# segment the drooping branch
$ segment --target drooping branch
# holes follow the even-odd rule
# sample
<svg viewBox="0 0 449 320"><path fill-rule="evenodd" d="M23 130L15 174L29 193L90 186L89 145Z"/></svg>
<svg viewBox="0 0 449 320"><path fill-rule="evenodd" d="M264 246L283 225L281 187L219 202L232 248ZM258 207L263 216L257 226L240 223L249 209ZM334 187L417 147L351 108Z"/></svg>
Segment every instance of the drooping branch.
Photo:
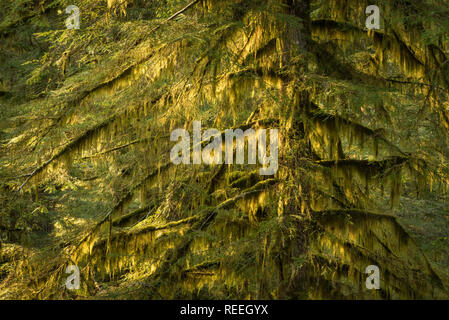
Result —
<svg viewBox="0 0 449 320"><path fill-rule="evenodd" d="M401 165L410 159L406 157L395 156L397 157L391 157L391 158L378 161L376 160L363 160L351 159L331 160L327 160L317 161L318 164L329 168L336 167L362 167L367 170L374 174L374 173L378 173L394 166Z"/></svg>
<svg viewBox="0 0 449 320"><path fill-rule="evenodd" d="M238 201L244 198L260 192L265 189L276 184L278 181L275 179L268 179L258 183L254 186L245 190L240 194L230 199L226 200L211 210L207 210L203 215L201 219L198 220L184 236L184 239L174 249L169 251L166 256L164 261L151 277L155 281L152 286L152 290L149 294L150 298L156 293L163 281L170 277L172 269L176 262L187 253L196 233L205 229L211 224L213 220L220 210L228 208L233 205Z"/></svg>
<svg viewBox="0 0 449 320"><path fill-rule="evenodd" d="M379 131L373 130L367 127L348 119L338 115L329 114L320 109L319 107L313 104L312 111L307 116L312 119L316 119L323 123L332 123L332 125L337 127L340 125L347 126L353 128L355 131L373 139L381 141L394 150L403 156L407 156L408 155L398 147L385 138Z"/></svg>

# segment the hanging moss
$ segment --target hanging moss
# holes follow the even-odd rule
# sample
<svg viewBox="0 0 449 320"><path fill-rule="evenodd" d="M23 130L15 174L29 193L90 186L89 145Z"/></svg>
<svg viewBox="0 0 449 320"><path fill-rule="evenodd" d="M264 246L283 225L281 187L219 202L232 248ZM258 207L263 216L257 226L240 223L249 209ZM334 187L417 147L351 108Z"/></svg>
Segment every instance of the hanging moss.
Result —
<svg viewBox="0 0 449 320"><path fill-rule="evenodd" d="M442 298L445 290L443 284L426 259L410 237L396 221L392 216L351 210L342 210L316 213L318 220L325 231L312 241L313 245L313 255L318 257L318 268L323 268L327 265L337 273L326 274L325 278L332 283L338 283L344 280L346 285L353 289L346 298L362 295L367 298L408 299L429 299ZM381 271L381 289L373 293L364 288L365 268L375 263ZM319 297L326 297L327 292L318 292ZM418 264L421 272L416 272Z"/></svg>
<svg viewBox="0 0 449 320"><path fill-rule="evenodd" d="M379 188L391 187L390 206L398 208L402 191L413 178L421 188L432 190L437 179L448 180L445 143L433 144L436 133L429 129L440 120L442 129L448 128L444 71L446 43L432 46L418 36L427 26L424 18L412 27L402 21L402 9L415 10L425 4L383 3L388 23L381 31L364 31L365 1L346 0L299 2L269 0L251 1L239 0L227 1L209 0L192 3L173 19L136 21L129 17L94 22L71 42L66 33L46 35L55 42L35 77L69 49L79 67L68 66L64 81L50 94L44 91L21 107L25 116L10 117L7 132L0 131L0 145L16 156L5 161L1 150L1 171L21 171L10 182L11 189L36 192L33 203L50 199L43 189L58 183L58 204L51 209L58 213L88 211L90 227L80 228L56 259L42 265L46 255L20 261L18 286L28 287L29 296L60 298L57 287L61 285L64 267L71 261L82 268L85 279L80 295L96 296L95 282L119 281L128 289L135 280L147 285L134 291L141 298L276 299L299 298L445 298L444 287L429 263L400 225L391 216L366 212L367 207L384 207ZM229 165L211 166L204 165L176 166L169 161L169 133L178 127L190 130L195 119L224 133L227 128L256 129L280 128L279 171L272 177L260 177L256 166ZM381 290L369 292L363 288L365 267L374 263L381 268ZM84 52L96 51L99 64L83 64L92 57ZM89 203L89 209L76 208L75 199ZM181 8L169 6L168 11L178 12ZM102 48L93 45L101 36Z"/></svg>

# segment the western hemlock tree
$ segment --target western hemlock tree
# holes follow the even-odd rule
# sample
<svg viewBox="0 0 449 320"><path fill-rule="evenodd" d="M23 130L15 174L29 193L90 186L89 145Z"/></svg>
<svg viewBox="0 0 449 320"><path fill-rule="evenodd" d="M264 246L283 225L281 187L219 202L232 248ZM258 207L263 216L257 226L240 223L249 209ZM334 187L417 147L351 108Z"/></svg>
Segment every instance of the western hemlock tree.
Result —
<svg viewBox="0 0 449 320"><path fill-rule="evenodd" d="M0 291L4 295L46 298L68 297L74 293L59 289L67 265L76 263L82 274L79 295L159 299L176 298L275 298L445 298L448 294L442 279L392 213L400 207L401 193L417 196L446 192L448 179L448 40L449 20L448 1L418 1L275 0L125 1L122 17L106 14L111 4L77 0L83 19L81 30L65 30L56 9L68 5L67 1L46 2L40 12L36 5L25 13L9 4L0 32L12 43L20 43L21 32L12 30L16 25L26 23L40 33L32 35L35 51L28 49L22 75L2 79L9 96L2 98L4 123L1 128L1 180L5 196L4 216L10 217L13 208L18 209L27 242L16 241L27 253L13 273L6 273ZM279 129L279 169L274 176L260 176L258 164L177 164L170 162L171 131L181 128L193 132L194 121L201 121L203 128L218 128L224 141L226 130ZM376 264L381 272L381 289L367 291L365 268ZM380 8L381 29L366 30L366 7L375 4ZM48 215L49 230L25 232L36 219L42 219L38 212ZM99 290L106 283L122 284L117 290ZM19 65L18 54L11 52L14 62Z"/></svg>

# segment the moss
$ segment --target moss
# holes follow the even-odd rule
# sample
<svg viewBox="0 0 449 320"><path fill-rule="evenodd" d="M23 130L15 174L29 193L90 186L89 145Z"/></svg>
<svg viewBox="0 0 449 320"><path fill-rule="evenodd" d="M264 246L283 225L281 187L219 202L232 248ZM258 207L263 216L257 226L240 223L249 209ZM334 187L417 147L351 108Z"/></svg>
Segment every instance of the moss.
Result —
<svg viewBox="0 0 449 320"><path fill-rule="evenodd" d="M21 111L9 119L2 143L14 157L0 157L1 173L16 168L18 179L6 180L13 190L38 191L32 201L54 203L55 199L36 187L51 185L56 177L65 189L59 192L54 212L70 215L74 210L73 198L77 197L89 203L102 202L107 211L92 207L87 210L94 223L76 234L57 260L41 265L46 256L21 260L17 283L41 293L37 297L57 297L67 256L81 267L86 280L81 294L96 297L95 282L108 283L119 281L129 288L135 280L146 283L134 293L143 298L246 298L250 299L321 298L444 298L441 282L407 233L388 215L367 213L366 206L382 207L377 187L391 187L391 205L398 206L403 189L415 176L424 189L432 189L438 176L447 178L446 161L431 154L434 149L444 158L445 145L433 145L435 134L429 129L439 118L445 129L445 96L437 77L445 55L417 38L422 26L407 30L395 18L383 31L367 32L356 18L366 18L362 1L312 1L312 14L307 6L289 7L286 0L198 1L175 20L145 21L106 19L94 23L71 42L66 32L46 34L55 44L43 60L44 70L67 50L82 64L88 57L78 52L98 50L99 65L68 66L66 77L51 95L41 90L37 98L12 107ZM254 166L243 172L242 166L173 166L168 157L171 145L166 134L176 128L189 129L195 119L218 129L280 127L280 168L275 177L262 180ZM382 267L382 290L374 293L363 290L364 268L371 263ZM436 111L410 133L411 113ZM71 169L96 174L95 182L82 181ZM385 4L390 18L401 15L397 1ZM411 89L406 87L415 81L429 81ZM93 45L100 38L104 41L102 48ZM402 149L420 154L422 161ZM109 34L115 34L115 40L107 41Z"/></svg>
<svg viewBox="0 0 449 320"><path fill-rule="evenodd" d="M392 216L352 210L342 210L317 213L318 220L324 231L312 241L313 254L323 257L322 263L326 266L330 262L337 267L336 274L328 279L333 282L348 281L355 290L355 295L360 291L364 291L367 297L402 299L427 299L444 298L445 290L440 278L436 274L423 254L410 237ZM365 268L372 264L379 266L381 273L381 292L370 296L363 286L364 282L362 281ZM326 295L326 292L320 293Z"/></svg>
<svg viewBox="0 0 449 320"><path fill-rule="evenodd" d="M234 180L231 181L231 177L227 178L229 182L230 180L229 187L234 188L246 189L255 184L259 181L260 177L260 176L257 171L252 171L254 172L247 173Z"/></svg>

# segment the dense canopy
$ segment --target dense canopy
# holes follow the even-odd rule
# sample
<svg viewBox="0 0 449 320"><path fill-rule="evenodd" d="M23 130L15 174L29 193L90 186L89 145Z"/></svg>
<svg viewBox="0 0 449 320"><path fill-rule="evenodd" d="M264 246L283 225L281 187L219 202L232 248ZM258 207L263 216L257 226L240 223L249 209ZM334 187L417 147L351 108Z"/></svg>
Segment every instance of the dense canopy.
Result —
<svg viewBox="0 0 449 320"><path fill-rule="evenodd" d="M192 299L403 299L408 298L447 299L449 280L449 161L449 0L152 0L103 1L85 0L0 0L0 298L47 299L97 298ZM192 133L195 121L201 121L203 129L215 128L224 136L226 129L279 129L278 171L273 175L259 175L260 164L175 164L170 160L171 132L181 127ZM75 264L81 271L81 289L66 289L66 266ZM366 266L377 265L381 274L379 291L365 288ZM380 29L366 29L367 6L376 4L380 10ZM80 29L66 27L68 5L79 7Z"/></svg>

